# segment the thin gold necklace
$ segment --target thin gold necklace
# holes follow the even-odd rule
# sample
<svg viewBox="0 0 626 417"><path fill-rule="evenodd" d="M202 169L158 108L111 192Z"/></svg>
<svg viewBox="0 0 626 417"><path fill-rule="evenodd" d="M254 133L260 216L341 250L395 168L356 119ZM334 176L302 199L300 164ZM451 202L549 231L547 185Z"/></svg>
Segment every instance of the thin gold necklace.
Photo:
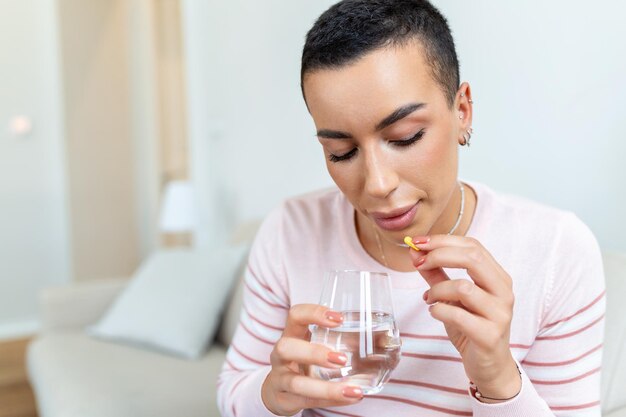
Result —
<svg viewBox="0 0 626 417"><path fill-rule="evenodd" d="M447 234L451 235L455 232L459 225L464 212L465 200L464 187L462 183L463 182L459 182L461 193L461 205L459 213L456 221L454 225L451 229ZM374 230L377 244L380 253L384 264L388 269L389 267L388 263L386 258L378 231L375 225L372 222L372 226Z"/></svg>

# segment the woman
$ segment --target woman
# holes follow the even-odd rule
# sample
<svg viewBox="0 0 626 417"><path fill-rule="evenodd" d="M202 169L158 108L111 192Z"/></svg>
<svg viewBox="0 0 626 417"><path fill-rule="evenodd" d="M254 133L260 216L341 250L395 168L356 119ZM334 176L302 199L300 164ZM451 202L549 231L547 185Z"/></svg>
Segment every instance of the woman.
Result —
<svg viewBox="0 0 626 417"><path fill-rule="evenodd" d="M600 371L605 301L603 272L598 244L590 231L575 215L513 196L498 194L484 184L457 180L459 146L469 146L472 133L472 93L468 83L459 84L459 70L454 44L445 18L425 0L344 0L327 10L308 33L302 57L302 90L336 187L290 199L271 213L259 231L249 259L241 321L219 379L219 402L224 416L266 416L299 414L306 416L600 416ZM397 320L403 341L402 359L382 393L364 398L359 387L313 379L301 371L308 365L334 366L346 360L340 353L308 342L308 325L338 326L342 314L317 305L324 271L332 269L382 270L391 273ZM401 241L408 234L421 251L409 250Z"/></svg>

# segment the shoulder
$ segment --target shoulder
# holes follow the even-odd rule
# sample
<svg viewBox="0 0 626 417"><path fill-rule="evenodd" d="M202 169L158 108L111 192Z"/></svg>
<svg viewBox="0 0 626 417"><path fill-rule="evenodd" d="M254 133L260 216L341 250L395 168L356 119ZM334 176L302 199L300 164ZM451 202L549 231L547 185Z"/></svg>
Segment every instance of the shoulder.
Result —
<svg viewBox="0 0 626 417"><path fill-rule="evenodd" d="M510 267L522 264L525 272L531 264L541 271L555 273L581 267L587 257L596 270L602 264L599 245L592 231L574 212L555 207L518 195L496 191L483 184L469 182L478 195L477 225L476 232L491 252Z"/></svg>
<svg viewBox="0 0 626 417"><path fill-rule="evenodd" d="M508 216L515 222L518 229L525 230L527 234L534 234L536 238L540 238L550 243L556 251L572 254L581 254L589 250L598 250L598 244L592 231L573 211L557 208L520 196L508 194L500 194L498 199L501 213Z"/></svg>
<svg viewBox="0 0 626 417"><path fill-rule="evenodd" d="M497 230L501 232L506 231L507 236L534 240L537 245L539 241L548 242L553 247L556 243L562 245L579 240L586 240L596 244L595 238L587 225L572 211L551 206L520 195L496 191L485 184L471 182L470 185L476 190L481 207L483 220L489 223Z"/></svg>
<svg viewBox="0 0 626 417"><path fill-rule="evenodd" d="M481 231L491 252L512 276L520 293L531 294L536 290L542 294L536 299L541 299L544 313L543 322L549 322L564 317L589 303L592 299L602 293L604 286L604 276L602 258L599 244L590 228L572 211L550 206L519 195L498 192L479 183L477 193L484 203L481 215ZM525 301L529 301L531 297L525 297Z"/></svg>
<svg viewBox="0 0 626 417"><path fill-rule="evenodd" d="M506 218L518 223L524 223L527 228L535 225L540 228L549 228L556 227L567 218L574 214L569 211L557 208L520 195L496 191L482 184L479 186L483 199L487 200L488 209L492 212L491 215L501 218Z"/></svg>

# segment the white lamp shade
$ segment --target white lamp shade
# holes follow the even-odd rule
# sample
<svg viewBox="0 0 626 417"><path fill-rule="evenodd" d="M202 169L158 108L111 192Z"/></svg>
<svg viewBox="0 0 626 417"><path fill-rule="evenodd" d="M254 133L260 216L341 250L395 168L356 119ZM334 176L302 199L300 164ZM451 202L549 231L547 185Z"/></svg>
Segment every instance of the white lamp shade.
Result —
<svg viewBox="0 0 626 417"><path fill-rule="evenodd" d="M195 229L196 223L196 212L194 200L194 193L192 184L188 181L171 181L166 186L162 203L159 225L161 232L191 232Z"/></svg>

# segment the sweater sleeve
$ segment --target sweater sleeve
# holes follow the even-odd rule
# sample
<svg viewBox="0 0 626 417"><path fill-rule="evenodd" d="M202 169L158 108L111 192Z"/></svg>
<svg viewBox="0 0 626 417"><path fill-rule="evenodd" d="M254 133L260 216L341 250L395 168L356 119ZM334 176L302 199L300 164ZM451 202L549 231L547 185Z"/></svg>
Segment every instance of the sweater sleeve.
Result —
<svg viewBox="0 0 626 417"><path fill-rule="evenodd" d="M501 416L574 417L601 417L600 383L605 306L605 282L601 254L597 241L587 226L573 214L568 214L563 221L554 251L553 270L549 272L551 278L548 282L538 334L525 359L519 364L522 375L522 390L514 399L498 404L484 404L472 398L473 415L483 417Z"/></svg>
<svg viewBox="0 0 626 417"><path fill-rule="evenodd" d="M266 218L259 230L252 246L244 279L243 305L238 326L227 354L226 359L218 380L218 406L223 417L249 416L274 417L275 415L266 408L261 398L261 387L270 369L270 354L274 345L281 336L286 320L290 304L286 279L283 272L281 257L282 210L280 206Z"/></svg>

